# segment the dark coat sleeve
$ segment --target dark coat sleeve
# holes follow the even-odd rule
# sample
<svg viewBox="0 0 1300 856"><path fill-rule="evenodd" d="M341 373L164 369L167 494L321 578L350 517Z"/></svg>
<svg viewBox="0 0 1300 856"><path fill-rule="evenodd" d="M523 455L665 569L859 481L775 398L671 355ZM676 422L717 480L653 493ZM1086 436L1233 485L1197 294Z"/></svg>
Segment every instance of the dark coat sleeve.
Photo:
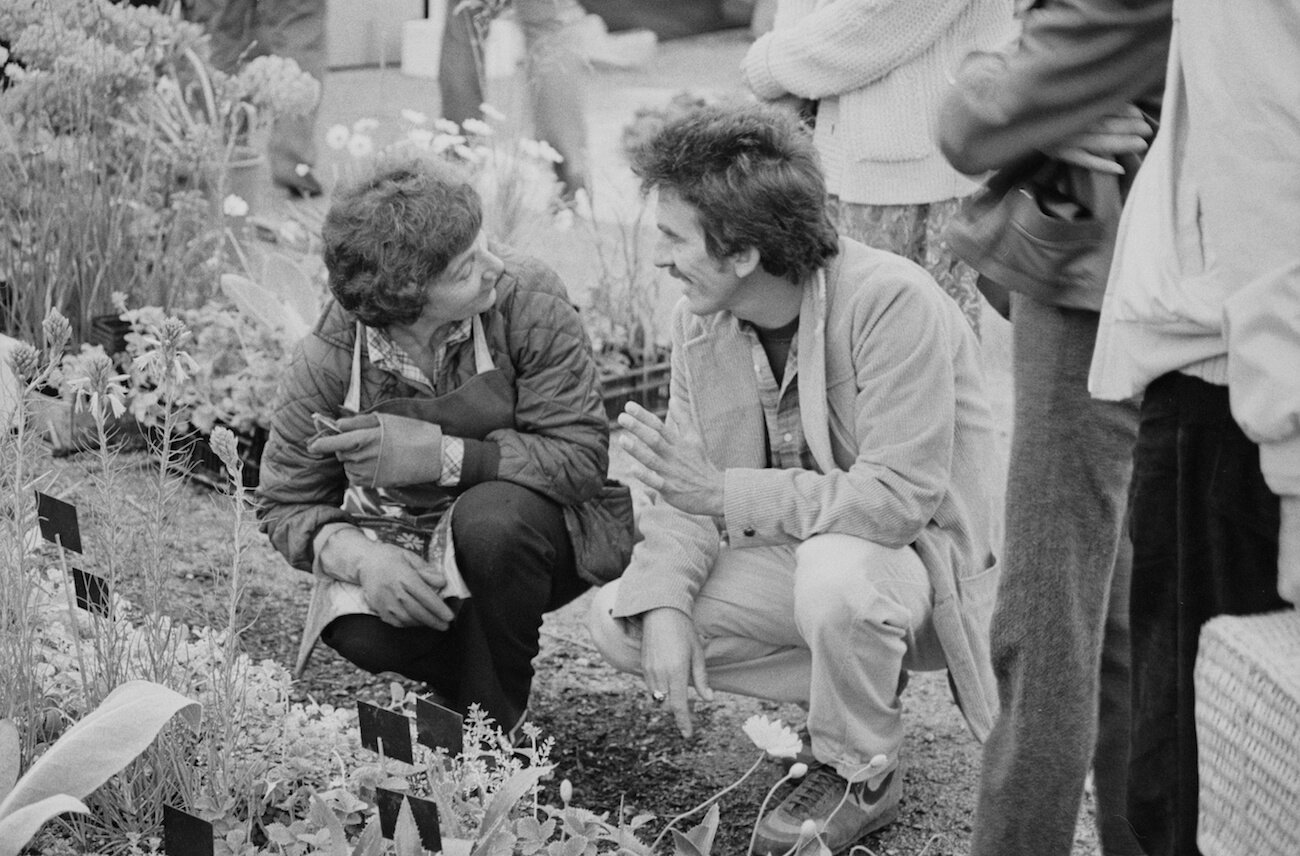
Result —
<svg viewBox="0 0 1300 856"><path fill-rule="evenodd" d="M313 334L307 337L295 350L281 386L280 399L260 465L257 512L262 530L268 535L273 546L295 567L310 572L314 560L313 541L318 530L327 523L350 519L340 507L348 481L342 465L334 455L312 455L305 446L316 431L310 416L313 412L338 417L348 381L346 361L339 358L335 349Z"/></svg>
<svg viewBox="0 0 1300 856"><path fill-rule="evenodd" d="M1054 146L1129 103L1149 107L1156 104L1164 83L1172 21L1172 0L1050 0L1027 13L1020 41L1007 54L975 53L964 62L941 107L938 142L943 153L957 170L973 175L1014 164L1042 149Z"/></svg>
<svg viewBox="0 0 1300 856"><path fill-rule="evenodd" d="M515 374L516 394L515 429L493 431L487 438L499 446L500 458L496 477L535 489L563 505L575 505L598 494L608 467L608 426L600 393L596 366L586 331L557 274L533 259L512 259L516 283L500 304L506 327L506 341Z"/></svg>

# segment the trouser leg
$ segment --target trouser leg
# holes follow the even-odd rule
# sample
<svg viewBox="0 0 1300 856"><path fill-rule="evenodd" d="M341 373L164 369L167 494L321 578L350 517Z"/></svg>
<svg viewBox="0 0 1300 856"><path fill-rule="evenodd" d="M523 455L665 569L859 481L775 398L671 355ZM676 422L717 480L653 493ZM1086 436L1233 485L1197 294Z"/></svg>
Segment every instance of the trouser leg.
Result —
<svg viewBox="0 0 1300 856"><path fill-rule="evenodd" d="M1120 548L1137 417L1133 404L1095 401L1085 388L1098 320L1097 313L1051 307L1018 294L1013 296L1014 424L1006 503L1006 536L1002 576L991 631L991 649L1001 711L984 749L972 845L973 856L1064 856L1071 852L1084 781L1098 743L1099 680L1103 667L1103 649L1121 654L1123 620L1108 621L1108 597L1117 566L1125 556ZM1120 840L1107 853L1134 853L1133 843ZM1100 737L1108 752L1123 735L1111 732ZM1116 776L1101 776L1098 789L1113 789ZM1114 680L1107 680L1107 701L1116 702ZM1109 791L1101 801L1114 805Z"/></svg>
<svg viewBox="0 0 1300 856"><path fill-rule="evenodd" d="M456 11L460 0L448 0L441 47L438 83L442 116L459 125L469 118L481 118L480 106L484 100L483 66L482 58L470 12L466 10Z"/></svg>
<svg viewBox="0 0 1300 856"><path fill-rule="evenodd" d="M1193 673L1201 625L1213 615L1258 613L1287 607L1276 591L1279 512L1277 498L1267 487L1259 467L1258 447L1246 438L1230 415L1227 389L1172 372L1149 385L1143 403L1135 465L1131 523L1134 549L1131 597L1133 684L1133 729L1129 775L1129 809L1139 840L1149 856L1191 856L1198 853L1196 830L1199 797Z"/></svg>
<svg viewBox="0 0 1300 856"><path fill-rule="evenodd" d="M944 665L930 619L931 591L925 569L912 549L893 550L845 535L820 535L797 548L775 547L723 550L695 602L694 621L704 647L711 688L806 706L815 756L850 775L879 753L895 758L902 735L898 695L902 668L934 669ZM598 648L616 668L640 672L640 639L636 621L613 619L609 613L617 597L617 582L604 587L594 601L589 623Z"/></svg>
<svg viewBox="0 0 1300 856"><path fill-rule="evenodd" d="M391 671L427 683L462 711L477 702L505 729L512 727L526 710L543 614L565 604L585 590L586 584L578 577L561 507L531 490L505 482L485 482L466 491L453 509L452 530L458 564L470 592L448 631L391 627L373 616L341 616L326 628L321 638L348 659L369 672Z"/></svg>
<svg viewBox="0 0 1300 856"><path fill-rule="evenodd" d="M252 55L273 54L293 59L303 71L313 76L324 87L326 72L326 0L261 0L257 3L255 35L258 43ZM284 116L277 118L272 128L268 154L273 179L281 183L293 184L299 164L311 168L315 166L317 153L314 134L319 104L303 116Z"/></svg>
<svg viewBox="0 0 1300 856"><path fill-rule="evenodd" d="M587 149L586 92L588 64L583 50L581 24L587 14L576 0L517 0L516 9L525 37L527 48L526 78L537 138L551 144L564 159L556 168L567 193L571 194L580 188L590 189L589 162Z"/></svg>

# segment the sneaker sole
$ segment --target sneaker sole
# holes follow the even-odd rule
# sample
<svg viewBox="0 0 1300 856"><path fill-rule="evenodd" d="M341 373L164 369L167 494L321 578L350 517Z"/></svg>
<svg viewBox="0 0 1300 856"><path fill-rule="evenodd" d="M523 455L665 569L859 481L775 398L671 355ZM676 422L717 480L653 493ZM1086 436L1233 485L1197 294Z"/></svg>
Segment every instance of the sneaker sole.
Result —
<svg viewBox="0 0 1300 856"><path fill-rule="evenodd" d="M898 807L894 808L877 818L876 822L865 829L855 838L832 852L834 856L840 856L849 852L852 848L868 836L895 822L898 816Z"/></svg>

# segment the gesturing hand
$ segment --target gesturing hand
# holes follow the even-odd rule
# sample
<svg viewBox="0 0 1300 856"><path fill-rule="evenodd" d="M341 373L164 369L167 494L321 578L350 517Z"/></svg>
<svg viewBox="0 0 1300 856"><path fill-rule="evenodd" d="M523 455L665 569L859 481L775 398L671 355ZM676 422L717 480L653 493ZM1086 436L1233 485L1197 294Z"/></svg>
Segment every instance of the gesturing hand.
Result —
<svg viewBox="0 0 1300 856"><path fill-rule="evenodd" d="M1117 175L1124 175L1124 169L1115 159L1117 155L1141 153L1146 150L1148 143L1154 132L1150 124L1136 106L1129 104L1119 113L1099 118L1092 126L1068 139L1047 152L1058 159L1090 170Z"/></svg>
<svg viewBox="0 0 1300 856"><path fill-rule="evenodd" d="M703 651L690 616L674 608L666 607L647 611L642 617L642 670L647 687L653 693L666 693L665 703L672 710L677 726L685 738L693 734L693 722L687 693L689 684L693 684L698 694L706 700L713 700L712 692L707 683Z"/></svg>
<svg viewBox="0 0 1300 856"><path fill-rule="evenodd" d="M629 403L617 421L627 432L620 438L620 444L642 467L636 474L646 486L659 492L667 502L683 512L720 517L725 513L724 496L725 480L723 472L709 460L701 444L695 440L686 440L671 426L635 403Z"/></svg>
<svg viewBox="0 0 1300 856"><path fill-rule="evenodd" d="M368 604L385 623L400 627L424 626L437 630L446 630L455 615L439 595L446 582L440 568L423 560L409 550L381 542L371 543L357 564L358 576Z"/></svg>

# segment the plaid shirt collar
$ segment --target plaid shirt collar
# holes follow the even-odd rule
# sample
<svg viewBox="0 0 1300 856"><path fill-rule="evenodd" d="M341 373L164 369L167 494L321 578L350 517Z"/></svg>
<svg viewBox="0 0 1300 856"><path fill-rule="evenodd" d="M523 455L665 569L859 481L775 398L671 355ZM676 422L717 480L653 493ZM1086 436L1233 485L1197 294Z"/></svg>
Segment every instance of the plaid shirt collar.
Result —
<svg viewBox="0 0 1300 856"><path fill-rule="evenodd" d="M384 329L365 326L366 344L372 364L379 368L390 371L415 384L419 384L432 390L441 372L450 348L470 339L472 335L472 319L467 318L458 324L433 354L434 377L428 377L400 346L394 342Z"/></svg>

